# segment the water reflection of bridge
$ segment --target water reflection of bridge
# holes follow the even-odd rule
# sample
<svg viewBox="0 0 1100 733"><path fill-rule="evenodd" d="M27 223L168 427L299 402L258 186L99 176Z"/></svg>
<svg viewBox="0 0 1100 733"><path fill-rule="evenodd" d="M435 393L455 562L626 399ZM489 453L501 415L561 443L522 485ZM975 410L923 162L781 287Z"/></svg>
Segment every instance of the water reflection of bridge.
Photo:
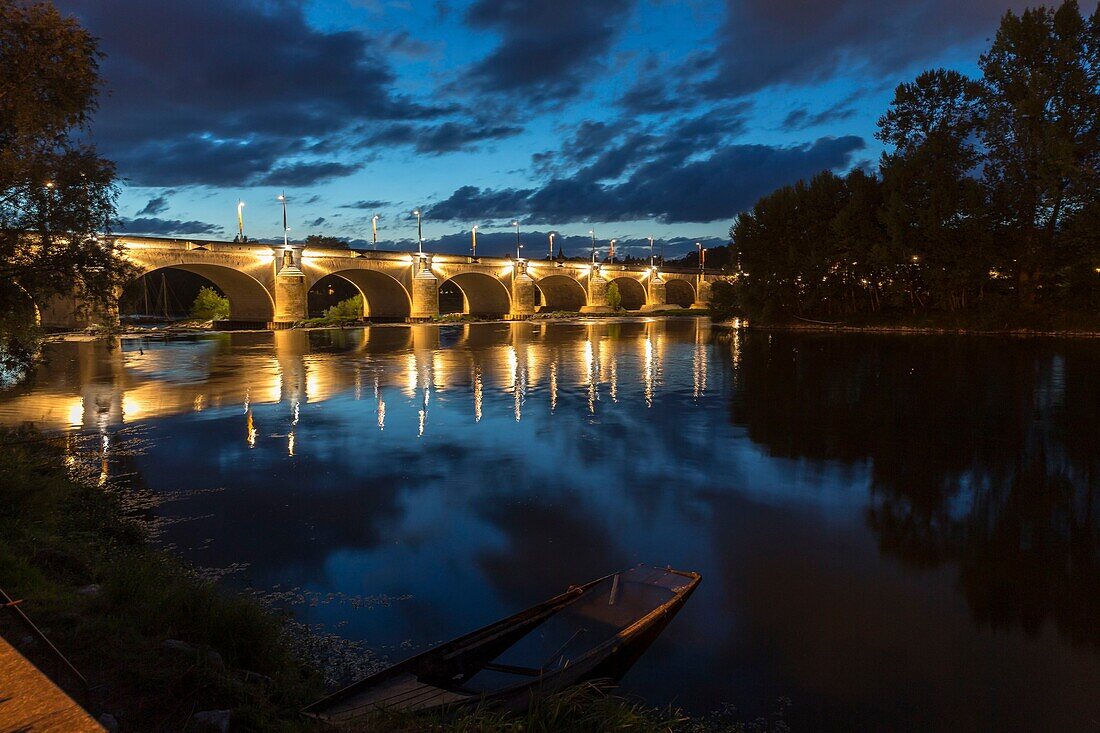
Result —
<svg viewBox="0 0 1100 733"><path fill-rule="evenodd" d="M544 392L550 411L556 410L563 391L585 394L589 411L595 413L601 400L615 401L628 394L640 396L649 407L665 385L663 367L669 342L693 341L691 394L702 397L707 387L707 337L710 325L703 319L673 323L659 319L621 323L557 324L522 322L452 326L398 325L339 331L286 330L269 333L224 333L180 341L105 340L55 345L62 369L42 369L41 376L3 401L0 422L33 422L41 428L99 430L161 417L229 408L240 409L248 441L256 441L252 412L256 405L285 403L296 421L301 406L346 394L375 403L372 419L385 430L387 411L415 406L421 435L430 423L431 402L436 394L469 394L471 421L483 418L487 393L510 393L514 419L521 420L530 391Z"/></svg>

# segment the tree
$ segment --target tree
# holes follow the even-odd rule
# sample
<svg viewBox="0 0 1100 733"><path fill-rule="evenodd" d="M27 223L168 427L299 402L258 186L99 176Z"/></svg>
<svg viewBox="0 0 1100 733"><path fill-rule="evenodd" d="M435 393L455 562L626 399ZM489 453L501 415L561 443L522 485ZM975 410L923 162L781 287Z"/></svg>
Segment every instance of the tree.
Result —
<svg viewBox="0 0 1100 733"><path fill-rule="evenodd" d="M228 318L230 313L230 301L213 288L205 286L200 288L191 308L191 317L202 320L223 320Z"/></svg>
<svg viewBox="0 0 1100 733"><path fill-rule="evenodd" d="M1071 254L1062 238L1067 220L1097 202L1100 172L1100 9L1089 19L1083 18L1075 0L1068 0L1056 10L1038 8L1025 10L1021 16L1006 12L990 50L980 58L984 119L981 131L987 154L984 176L1000 238L1008 244L1006 260L1012 264L1021 303L1035 303L1038 291L1053 284L1050 272L1065 263Z"/></svg>
<svg viewBox="0 0 1100 733"><path fill-rule="evenodd" d="M94 110L100 82L97 41L73 20L65 18L49 4L0 0L0 306L5 314L23 314L4 318L0 334L9 347L0 352L0 361L11 358L20 349L11 344L16 332L27 333L28 297L40 303L54 295L67 295L77 290L86 301L107 305L117 290L132 274L113 240L106 236L115 216L115 170L113 164L99 157L92 146L80 139Z"/></svg>
<svg viewBox="0 0 1100 733"><path fill-rule="evenodd" d="M964 307L979 295L993 265L987 250L984 191L976 175L981 159L975 135L980 123L979 85L956 71L940 69L921 73L914 82L898 85L891 107L879 121L876 136L895 150L883 154L880 165L884 189L883 221L890 239L891 257L896 264L910 263L903 274L911 304L924 307L930 298L953 310Z"/></svg>
<svg viewBox="0 0 1100 733"><path fill-rule="evenodd" d="M311 234L306 237L305 244L308 246L346 249L350 246L347 241L333 236Z"/></svg>
<svg viewBox="0 0 1100 733"><path fill-rule="evenodd" d="M622 300L620 291L616 283L612 282L608 284L606 292L606 297L608 305L614 310L619 310Z"/></svg>
<svg viewBox="0 0 1100 733"><path fill-rule="evenodd" d="M325 311L324 318L329 321L338 322L357 320L363 318L364 307L362 295L355 295L336 304Z"/></svg>

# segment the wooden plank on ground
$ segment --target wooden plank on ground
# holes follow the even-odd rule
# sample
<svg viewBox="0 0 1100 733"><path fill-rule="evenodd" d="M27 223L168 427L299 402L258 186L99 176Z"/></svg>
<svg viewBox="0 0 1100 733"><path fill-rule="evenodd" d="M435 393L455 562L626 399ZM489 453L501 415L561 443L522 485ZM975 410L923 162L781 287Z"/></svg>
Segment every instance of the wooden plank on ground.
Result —
<svg viewBox="0 0 1100 733"><path fill-rule="evenodd" d="M70 697L4 639L0 636L0 731L18 731L22 733L105 733L105 729Z"/></svg>

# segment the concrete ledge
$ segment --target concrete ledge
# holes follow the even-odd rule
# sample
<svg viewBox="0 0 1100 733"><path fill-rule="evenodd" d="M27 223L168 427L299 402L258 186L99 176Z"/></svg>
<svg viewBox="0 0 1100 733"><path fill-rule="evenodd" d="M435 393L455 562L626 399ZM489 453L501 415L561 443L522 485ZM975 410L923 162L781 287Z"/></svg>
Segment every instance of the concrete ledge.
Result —
<svg viewBox="0 0 1100 733"><path fill-rule="evenodd" d="M649 305L646 305L639 309L642 312L650 312L663 311L678 310L682 309L682 306L675 304L653 304Z"/></svg>
<svg viewBox="0 0 1100 733"><path fill-rule="evenodd" d="M580 309L580 313L613 313L614 311L610 306L604 305L596 305L592 306L586 305Z"/></svg>

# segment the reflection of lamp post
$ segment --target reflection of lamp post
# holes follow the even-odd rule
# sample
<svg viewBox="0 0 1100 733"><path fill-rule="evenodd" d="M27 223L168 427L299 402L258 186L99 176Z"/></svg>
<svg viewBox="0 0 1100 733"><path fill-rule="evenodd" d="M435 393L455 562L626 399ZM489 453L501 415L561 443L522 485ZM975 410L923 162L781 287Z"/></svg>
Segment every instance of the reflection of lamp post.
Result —
<svg viewBox="0 0 1100 733"><path fill-rule="evenodd" d="M591 250L591 256L592 264L595 265L596 263L596 241L595 237L594 230L590 230L589 234L590 234L592 243Z"/></svg>
<svg viewBox="0 0 1100 733"><path fill-rule="evenodd" d="M478 227L477 225L473 225L471 230L472 244L472 257L476 262L476 245L477 243L476 234Z"/></svg>
<svg viewBox="0 0 1100 733"><path fill-rule="evenodd" d="M378 234L377 223L379 219L379 215L375 214L372 218L372 247L375 251L377 248L377 240Z"/></svg>
<svg viewBox="0 0 1100 733"><path fill-rule="evenodd" d="M548 260L553 260L553 246L555 234L552 232L548 234L549 241Z"/></svg>
<svg viewBox="0 0 1100 733"><path fill-rule="evenodd" d="M418 239L418 253L423 255L423 242L421 218L421 212L419 208L411 212L417 217Z"/></svg>

